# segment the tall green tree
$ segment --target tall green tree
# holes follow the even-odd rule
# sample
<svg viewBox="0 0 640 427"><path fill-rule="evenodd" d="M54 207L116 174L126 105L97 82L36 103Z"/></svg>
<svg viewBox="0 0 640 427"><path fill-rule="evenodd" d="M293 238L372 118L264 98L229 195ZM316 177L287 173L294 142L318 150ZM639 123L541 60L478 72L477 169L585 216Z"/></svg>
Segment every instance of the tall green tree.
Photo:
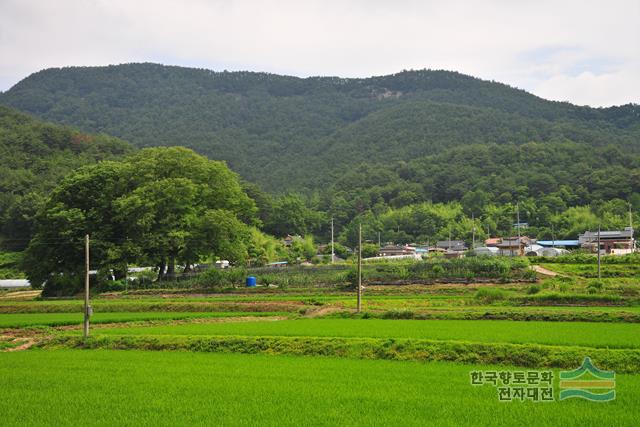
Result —
<svg viewBox="0 0 640 427"><path fill-rule="evenodd" d="M221 162L211 161L185 148L154 148L142 150L120 162L105 162L81 168L63 180L55 189L38 214L36 235L27 249L25 265L28 275L36 285L52 277L76 277L82 270L82 236L91 234L93 267L103 270L113 269L117 277L123 277L130 263L150 263L158 268L159 274L174 274L177 261L189 266L205 257L215 256L243 263L246 258L251 226L257 223L255 204L243 191L237 176Z"/></svg>

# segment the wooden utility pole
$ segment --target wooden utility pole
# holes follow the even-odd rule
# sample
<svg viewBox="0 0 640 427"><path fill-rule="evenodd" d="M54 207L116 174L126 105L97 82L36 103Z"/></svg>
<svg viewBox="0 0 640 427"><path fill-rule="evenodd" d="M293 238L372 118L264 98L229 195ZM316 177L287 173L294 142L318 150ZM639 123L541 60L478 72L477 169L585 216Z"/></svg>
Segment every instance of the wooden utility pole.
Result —
<svg viewBox="0 0 640 427"><path fill-rule="evenodd" d="M84 302L84 312L83 333L83 337L86 342L89 335L89 319L91 312L91 308L89 304L89 285L90 277L89 270L90 272L89 251L89 236L88 233L85 237L85 279Z"/></svg>
<svg viewBox="0 0 640 427"><path fill-rule="evenodd" d="M632 206L630 202L629 203L629 224L630 234L629 249L633 252L635 251L634 244L634 240L633 238L634 234L633 225Z"/></svg>
<svg viewBox="0 0 640 427"><path fill-rule="evenodd" d="M331 221L331 264L335 263L334 262L335 255L334 248L334 219L332 216Z"/></svg>
<svg viewBox="0 0 640 427"><path fill-rule="evenodd" d="M521 237L520 232L520 222L519 207L519 203L517 203L517 229L518 245L520 245L520 241Z"/></svg>
<svg viewBox="0 0 640 427"><path fill-rule="evenodd" d="M357 285L357 312L360 313L361 311L361 303L362 281L362 227L359 223L358 238L358 259L357 272L358 276Z"/></svg>
<svg viewBox="0 0 640 427"><path fill-rule="evenodd" d="M600 281L601 277L601 258L600 239L601 227L599 223L598 227L597 242L597 268L598 278Z"/></svg>
<svg viewBox="0 0 640 427"><path fill-rule="evenodd" d="M474 213L472 213L472 251L475 247L475 230L476 232L475 222Z"/></svg>

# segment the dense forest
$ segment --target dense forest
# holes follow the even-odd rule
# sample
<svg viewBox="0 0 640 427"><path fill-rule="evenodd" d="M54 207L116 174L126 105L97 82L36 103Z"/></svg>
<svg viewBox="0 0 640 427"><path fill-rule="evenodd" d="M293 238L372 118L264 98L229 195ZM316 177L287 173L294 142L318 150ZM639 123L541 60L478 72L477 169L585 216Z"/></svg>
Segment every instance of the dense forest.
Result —
<svg viewBox="0 0 640 427"><path fill-rule="evenodd" d="M505 144L519 145L534 142L553 146L569 142L585 147L615 147L626 155L637 156L640 151L640 108L636 105L599 109L547 101L517 89L453 72L424 70L403 72L393 75L360 79L328 77L301 78L249 72L223 72L150 64L128 64L108 67L75 67L45 70L31 75L0 96L0 102L54 122L76 126L87 132L102 132L122 138L137 146L187 146L211 158L224 160L246 180L259 184L264 191L279 193L301 191L308 194L341 178L347 170L362 163L373 165L406 162L468 145ZM535 163L537 156L521 161Z"/></svg>
<svg viewBox="0 0 640 427"><path fill-rule="evenodd" d="M45 192L75 167L132 152L130 145L101 133L117 136L137 146L187 146L215 160L226 160L231 169L240 174L244 191L256 202L258 227L269 235L312 234L322 240L328 239L330 218L334 218L336 233L343 244L353 245L356 223L363 222L366 239L374 241L421 242L449 238L471 239L512 233L517 203L523 220L530 224L529 234L542 238L575 238L578 233L598 225L621 228L629 223L629 207L639 222L640 200L640 106L634 105L598 109L548 101L499 83L485 81L454 72L423 70L363 79L327 77L300 78L248 72L223 72L148 64L131 64L115 66L49 69L31 75L0 96L0 102L51 121L83 130L46 124L7 108L0 109L0 147L11 156L3 166L0 210L5 244L22 241L31 234L30 221Z"/></svg>
<svg viewBox="0 0 640 427"><path fill-rule="evenodd" d="M0 233L5 249L22 249L26 246L31 235L32 219L47 194L65 176L78 167L102 160L115 158L134 151L133 147L124 141L105 135L93 135L80 132L71 128L43 122L11 109L0 106L0 152L2 156L0 167Z"/></svg>

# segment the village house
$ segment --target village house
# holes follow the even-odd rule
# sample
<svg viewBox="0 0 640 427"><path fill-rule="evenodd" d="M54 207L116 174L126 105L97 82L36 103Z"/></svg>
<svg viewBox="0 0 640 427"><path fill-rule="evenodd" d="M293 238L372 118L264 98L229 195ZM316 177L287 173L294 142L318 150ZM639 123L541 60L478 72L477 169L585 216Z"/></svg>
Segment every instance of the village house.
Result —
<svg viewBox="0 0 640 427"><path fill-rule="evenodd" d="M284 237L282 241L285 246L290 247L294 241L298 240L302 240L302 237L298 235L289 235L289 234L285 237Z"/></svg>
<svg viewBox="0 0 640 427"><path fill-rule="evenodd" d="M473 252L478 256L494 256L499 255L499 250L497 247L493 246L486 246L482 247L477 247L473 249Z"/></svg>
<svg viewBox="0 0 640 427"><path fill-rule="evenodd" d="M502 239L498 237L493 237L495 238L489 238L484 241L485 247L498 247L496 246L500 243Z"/></svg>
<svg viewBox="0 0 640 427"><path fill-rule="evenodd" d="M395 245L389 244L379 249L378 256L383 257L399 256L414 255L416 254L416 248L408 245Z"/></svg>
<svg viewBox="0 0 640 427"><path fill-rule="evenodd" d="M572 249L577 249L581 246L579 240L540 240L536 242L545 248L551 248Z"/></svg>
<svg viewBox="0 0 640 427"><path fill-rule="evenodd" d="M436 248L438 248L449 252L453 251L454 252L465 252L468 248L463 240L446 240L444 241L437 241Z"/></svg>
<svg viewBox="0 0 640 427"><path fill-rule="evenodd" d="M601 253L615 255L622 255L634 252L635 242L633 235L633 228L627 227L620 231L600 231L600 248ZM579 240L581 247L595 253L598 249L598 231L587 231L584 233L579 235Z"/></svg>
<svg viewBox="0 0 640 427"><path fill-rule="evenodd" d="M499 250L499 254L503 256L525 256L526 248L532 245L535 241L525 236L521 237L515 237L503 238L496 246Z"/></svg>

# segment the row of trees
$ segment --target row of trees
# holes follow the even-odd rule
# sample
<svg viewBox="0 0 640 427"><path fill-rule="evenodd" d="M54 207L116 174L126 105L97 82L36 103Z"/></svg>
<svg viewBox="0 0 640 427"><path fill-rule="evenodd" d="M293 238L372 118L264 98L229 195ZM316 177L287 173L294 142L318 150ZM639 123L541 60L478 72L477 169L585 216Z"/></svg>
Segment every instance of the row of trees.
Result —
<svg viewBox="0 0 640 427"><path fill-rule="evenodd" d="M339 234L339 241L347 245L356 245L358 224L362 222L364 239L374 241L403 243L428 242L433 243L438 240L459 239L471 244L474 235L477 243L489 237L516 235L516 206L511 204L501 205L489 205L474 213L466 213L462 204L455 202L451 203L421 203L398 208L390 208L379 214L368 211L350 221ZM528 229L521 229L521 233L540 239L577 239L578 235L587 230L596 230L599 225L606 229L621 229L629 225L629 203L619 199L615 199L608 202L586 206L571 207L554 213L548 217L541 215L547 213L545 209L537 206L534 200L526 200L519 205L521 222L528 222ZM634 224L640 223L640 216L637 209L631 218Z"/></svg>
<svg viewBox="0 0 640 427"><path fill-rule="evenodd" d="M247 262L261 264L278 259L294 262L313 258L317 251L311 234L328 241L328 226L332 213L320 209L321 197L307 198L294 194L271 196L261 192L257 187L242 182L223 162L209 160L184 147L144 149L119 161L105 161L79 168L61 181L40 206L35 217L35 233L25 253L23 264L31 282L65 286L79 285L83 264L83 236L91 234L93 267L103 273L112 272L118 278L125 277L129 265L155 265L161 278L175 275L177 263L188 267L205 260L226 259L239 264ZM422 202L396 207L381 203L350 217L353 207L345 204L345 211L336 216L342 223L336 229L338 255L348 256L348 248L356 245L358 224L362 224L365 240L397 243L430 242L452 238L471 241L473 235L478 242L489 236L514 234L516 204L493 204L478 192L470 192L459 202L438 203ZM522 220L531 224L526 233L539 238L574 238L581 232L601 225L605 228L622 228L628 224L629 204L620 198L585 206L567 207L552 197L547 199L526 198L518 204ZM286 249L279 237L289 234L305 235ZM369 242L363 250L367 256L374 256L379 246Z"/></svg>

